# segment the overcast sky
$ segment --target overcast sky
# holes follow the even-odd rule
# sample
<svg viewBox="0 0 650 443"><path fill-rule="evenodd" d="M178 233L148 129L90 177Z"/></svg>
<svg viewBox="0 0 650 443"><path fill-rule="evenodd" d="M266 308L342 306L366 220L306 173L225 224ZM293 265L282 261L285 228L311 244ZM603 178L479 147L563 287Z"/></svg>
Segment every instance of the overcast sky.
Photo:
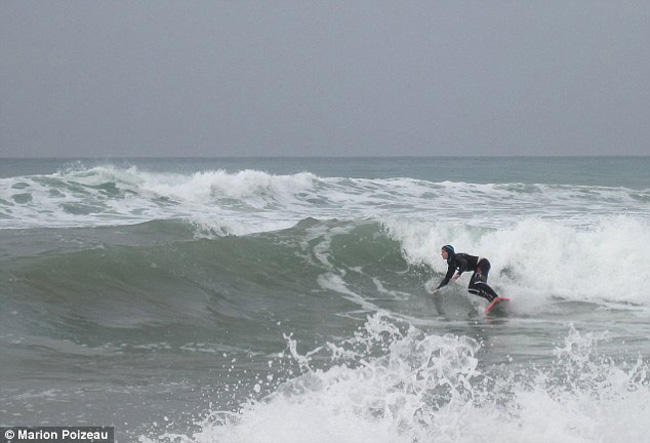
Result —
<svg viewBox="0 0 650 443"><path fill-rule="evenodd" d="M506 155L649 155L650 147L650 1L554 0L469 1L267 0L190 1L186 0L124 1L0 0L0 156L95 157L153 156Z"/></svg>

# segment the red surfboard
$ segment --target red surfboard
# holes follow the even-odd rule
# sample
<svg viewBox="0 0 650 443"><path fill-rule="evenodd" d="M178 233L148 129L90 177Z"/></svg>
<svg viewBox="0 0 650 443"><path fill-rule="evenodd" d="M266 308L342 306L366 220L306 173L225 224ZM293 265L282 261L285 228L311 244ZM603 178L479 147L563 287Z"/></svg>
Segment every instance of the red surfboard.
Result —
<svg viewBox="0 0 650 443"><path fill-rule="evenodd" d="M505 301L509 301L509 298L503 297L496 297L484 310L485 314L486 313L490 312L497 303Z"/></svg>

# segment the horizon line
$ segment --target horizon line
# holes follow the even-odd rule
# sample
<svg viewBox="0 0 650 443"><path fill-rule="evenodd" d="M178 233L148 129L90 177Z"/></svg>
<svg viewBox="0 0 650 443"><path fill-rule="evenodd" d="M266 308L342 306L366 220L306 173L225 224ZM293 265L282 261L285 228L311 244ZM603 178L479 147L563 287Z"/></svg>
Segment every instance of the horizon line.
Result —
<svg viewBox="0 0 650 443"><path fill-rule="evenodd" d="M104 160L119 159L403 159L434 158L552 158L641 158L650 157L650 154L588 154L584 155L371 155L367 156L363 155L334 155L330 156L280 155L242 155L206 156L202 155L194 156L179 155L165 156L154 155L150 156L146 155L137 155L95 156L91 155L71 156L28 156L24 157L16 156L0 156L0 159L7 160L31 160L82 159Z"/></svg>

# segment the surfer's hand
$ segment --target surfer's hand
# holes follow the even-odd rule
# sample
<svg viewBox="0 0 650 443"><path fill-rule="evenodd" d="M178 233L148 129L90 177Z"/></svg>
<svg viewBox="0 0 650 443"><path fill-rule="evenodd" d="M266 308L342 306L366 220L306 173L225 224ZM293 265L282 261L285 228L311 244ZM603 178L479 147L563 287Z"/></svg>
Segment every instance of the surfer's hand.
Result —
<svg viewBox="0 0 650 443"><path fill-rule="evenodd" d="M436 289L435 289L431 291L431 295L433 296L437 295L438 291L439 293L439 288L438 288Z"/></svg>
<svg viewBox="0 0 650 443"><path fill-rule="evenodd" d="M460 274L455 274L452 278L453 282L454 281L460 278Z"/></svg>

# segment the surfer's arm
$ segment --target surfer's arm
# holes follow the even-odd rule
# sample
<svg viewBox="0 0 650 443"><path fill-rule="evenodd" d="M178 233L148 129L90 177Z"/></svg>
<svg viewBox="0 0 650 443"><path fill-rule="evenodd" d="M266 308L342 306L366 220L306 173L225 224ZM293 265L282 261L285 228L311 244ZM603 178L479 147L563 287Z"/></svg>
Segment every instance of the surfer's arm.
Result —
<svg viewBox="0 0 650 443"><path fill-rule="evenodd" d="M430 293L434 294L438 292L441 288L447 285L454 275L455 270L455 266L449 265L448 270L443 280L436 289L435 289Z"/></svg>

